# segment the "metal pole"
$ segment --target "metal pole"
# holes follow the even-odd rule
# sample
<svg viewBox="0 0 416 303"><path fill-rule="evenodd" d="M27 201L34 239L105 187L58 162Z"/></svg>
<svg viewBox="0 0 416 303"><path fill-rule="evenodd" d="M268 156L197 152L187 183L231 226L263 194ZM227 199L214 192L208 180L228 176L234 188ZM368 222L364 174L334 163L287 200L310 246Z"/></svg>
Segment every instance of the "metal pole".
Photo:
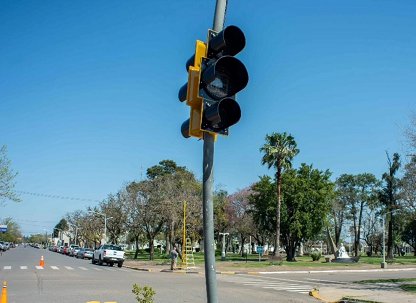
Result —
<svg viewBox="0 0 416 303"><path fill-rule="evenodd" d="M105 223L104 236L104 243L102 244L106 244L107 240L106 234L107 228L107 218L105 213L104 215L105 219Z"/></svg>
<svg viewBox="0 0 416 303"><path fill-rule="evenodd" d="M77 245L77 231L78 229L75 225L75 230L76 228L75 233L75 245Z"/></svg>
<svg viewBox="0 0 416 303"><path fill-rule="evenodd" d="M385 253L386 255L385 248L385 219L384 214L382 220L383 228L383 267L382 265L383 269L386 263L385 262Z"/></svg>
<svg viewBox="0 0 416 303"><path fill-rule="evenodd" d="M217 0L216 2L215 15L214 14L213 29L214 31L219 32L223 29L225 20L225 16L227 5L228 0Z"/></svg>
<svg viewBox="0 0 416 303"><path fill-rule="evenodd" d="M214 228L213 213L213 167L215 136L205 132L204 134L203 155L203 217L204 239L205 274L206 280L207 302L210 303L218 303L215 258ZM216 0L216 5L213 26L213 30L218 32L223 29L224 23L227 0Z"/></svg>
<svg viewBox="0 0 416 303"><path fill-rule="evenodd" d="M204 136L203 167L203 214L204 246L205 268L207 299L207 303L217 303L217 284L216 279L215 256L214 230L213 213L213 194L212 190L213 184L213 167L214 145L214 136L205 132Z"/></svg>

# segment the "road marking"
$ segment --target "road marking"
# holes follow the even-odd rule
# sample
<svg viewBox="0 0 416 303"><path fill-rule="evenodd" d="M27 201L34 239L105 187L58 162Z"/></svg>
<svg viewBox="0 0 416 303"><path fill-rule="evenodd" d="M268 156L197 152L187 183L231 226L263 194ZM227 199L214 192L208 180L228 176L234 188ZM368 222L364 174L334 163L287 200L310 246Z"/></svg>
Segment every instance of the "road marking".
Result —
<svg viewBox="0 0 416 303"><path fill-rule="evenodd" d="M27 269L27 266L20 266L20 269L25 270Z"/></svg>
<svg viewBox="0 0 416 303"><path fill-rule="evenodd" d="M307 278L306 280L321 282L326 283L341 284L348 284L347 282L337 281L325 280L319 279Z"/></svg>
<svg viewBox="0 0 416 303"><path fill-rule="evenodd" d="M49 266L54 270L58 270L60 269L56 266Z"/></svg>
<svg viewBox="0 0 416 303"><path fill-rule="evenodd" d="M3 269L6 270L11 270L11 266L4 266Z"/></svg>
<svg viewBox="0 0 416 303"><path fill-rule="evenodd" d="M102 271L102 269L97 268L93 267L92 269L93 269L97 271Z"/></svg>
<svg viewBox="0 0 416 303"><path fill-rule="evenodd" d="M38 269L44 269L44 267L40 266L35 266L37 270Z"/></svg>
<svg viewBox="0 0 416 303"><path fill-rule="evenodd" d="M65 266L66 269L69 270L73 270L73 268L69 266Z"/></svg>
<svg viewBox="0 0 416 303"><path fill-rule="evenodd" d="M81 267L78 267L79 269L87 271L85 270L89 270L87 268L83 267L79 266Z"/></svg>

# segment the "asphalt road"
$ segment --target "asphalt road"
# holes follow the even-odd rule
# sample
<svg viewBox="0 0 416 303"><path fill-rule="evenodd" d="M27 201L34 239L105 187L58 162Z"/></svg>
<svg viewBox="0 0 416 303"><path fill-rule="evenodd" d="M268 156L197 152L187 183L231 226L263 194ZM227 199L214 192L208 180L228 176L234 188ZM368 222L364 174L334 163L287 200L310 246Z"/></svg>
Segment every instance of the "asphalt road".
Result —
<svg viewBox="0 0 416 303"><path fill-rule="evenodd" d="M0 281L8 281L8 303L21 302L43 302L47 303L66 302L86 302L90 301L111 302L137 302L131 292L133 283L150 286L156 291L155 302L206 302L205 279L204 274L187 274L164 272L143 272L123 267L123 268L93 265L90 260L80 260L42 249L37 249L30 247L18 247L5 252L0 258ZM402 271L348 271L336 270L331 272L307 271L265 273L256 275L248 274L229 275L223 274L217 276L219 302L241 303L264 302L317 302L317 300L309 296L308 292L313 288L330 287L347 289L351 288L367 287L351 283L355 280L415 277L416 270ZM42 254L45 260L45 267L41 268L38 263Z"/></svg>
<svg viewBox="0 0 416 303"><path fill-rule="evenodd" d="M155 302L206 302L205 279L203 274L187 274L159 272L140 272L132 269L94 265L88 260L80 260L46 250L20 246L4 253L0 258L0 280L8 282L8 303L20 302L69 303L94 301L107 302L137 302L131 292L133 283L150 286L156 291ZM276 298L281 298L277 302L317 302L302 291L289 291L281 289L267 289L254 286L247 286L243 277L238 281L227 281L223 275L218 275L218 302L241 303L263 301L276 302ZM39 261L43 254L45 262L45 268L39 267Z"/></svg>

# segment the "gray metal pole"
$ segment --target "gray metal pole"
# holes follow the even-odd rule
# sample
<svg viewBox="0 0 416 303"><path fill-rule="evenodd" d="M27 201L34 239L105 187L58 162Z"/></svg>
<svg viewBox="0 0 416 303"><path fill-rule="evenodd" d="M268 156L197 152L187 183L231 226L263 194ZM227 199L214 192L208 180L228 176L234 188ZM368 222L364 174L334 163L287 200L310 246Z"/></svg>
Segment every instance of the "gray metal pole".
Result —
<svg viewBox="0 0 416 303"><path fill-rule="evenodd" d="M207 302L210 303L218 303L215 258L214 225L213 212L213 163L214 155L215 137L208 133L204 133L203 156L203 217L204 239L205 274L206 280ZM216 0L216 5L213 26L213 30L218 32L222 30L224 25L226 7L227 5L227 0Z"/></svg>
<svg viewBox="0 0 416 303"><path fill-rule="evenodd" d="M107 219L106 214L104 214L105 222L104 238L104 243L102 244L106 244L107 240L106 233L107 235Z"/></svg>
<svg viewBox="0 0 416 303"><path fill-rule="evenodd" d="M205 268L207 299L207 303L218 303L217 294L216 268L215 265L215 252L214 231L213 208L213 168L214 146L214 136L204 132L203 157L203 214L204 246Z"/></svg>
<svg viewBox="0 0 416 303"><path fill-rule="evenodd" d="M214 14L213 29L214 31L218 32L222 30L224 26L226 9L227 9L227 4L228 0L217 0L216 2L215 15Z"/></svg>

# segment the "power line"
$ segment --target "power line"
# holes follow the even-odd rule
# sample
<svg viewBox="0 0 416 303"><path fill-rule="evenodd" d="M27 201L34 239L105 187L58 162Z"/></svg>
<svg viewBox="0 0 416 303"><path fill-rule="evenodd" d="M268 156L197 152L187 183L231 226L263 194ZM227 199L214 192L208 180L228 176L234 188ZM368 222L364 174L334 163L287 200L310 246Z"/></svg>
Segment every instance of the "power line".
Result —
<svg viewBox="0 0 416 303"><path fill-rule="evenodd" d="M71 200L91 202L102 202L99 200L90 199L82 198L70 197L57 195L40 193L36 193L24 191L15 191L16 193L29 195L41 197L51 198L65 200Z"/></svg>

